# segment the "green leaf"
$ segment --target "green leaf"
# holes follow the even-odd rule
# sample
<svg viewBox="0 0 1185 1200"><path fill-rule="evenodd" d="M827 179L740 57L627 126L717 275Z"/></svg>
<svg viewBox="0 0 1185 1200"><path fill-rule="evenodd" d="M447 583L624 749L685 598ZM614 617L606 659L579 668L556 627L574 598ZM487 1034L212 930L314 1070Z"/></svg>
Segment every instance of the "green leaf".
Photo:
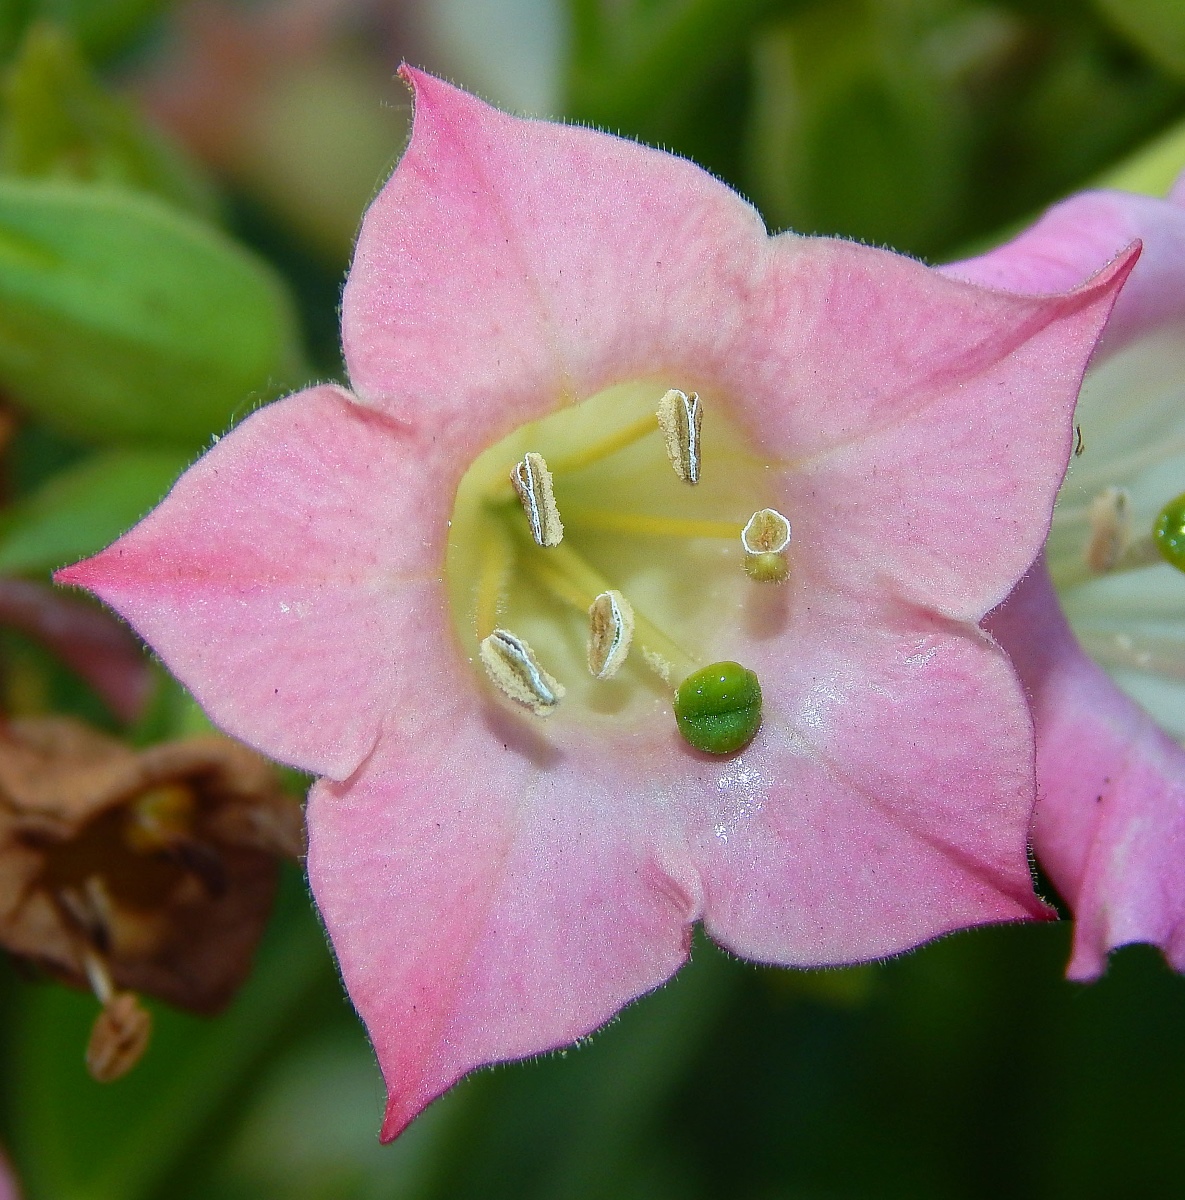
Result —
<svg viewBox="0 0 1185 1200"><path fill-rule="evenodd" d="M1095 0L1095 5L1114 26L1152 60L1179 78L1185 78L1185 7L1180 0Z"/></svg>
<svg viewBox="0 0 1185 1200"><path fill-rule="evenodd" d="M301 377L295 316L283 285L265 264L221 234L149 198L114 189L53 183L0 180L0 387L21 406L69 435L96 442L140 441L198 446L256 403L271 399Z"/></svg>
<svg viewBox="0 0 1185 1200"><path fill-rule="evenodd" d="M212 186L172 143L143 121L131 106L105 93L92 76L76 44L67 31L44 21L31 26L4 80L2 118L0 129L0 173L25 177L46 177L112 183L150 192L171 203L209 217L216 215L216 198Z"/></svg>
<svg viewBox="0 0 1185 1200"><path fill-rule="evenodd" d="M53 476L45 485L7 510L0 519L0 574L43 573L97 552L133 525L159 501L191 459L189 451L170 448L105 450Z"/></svg>

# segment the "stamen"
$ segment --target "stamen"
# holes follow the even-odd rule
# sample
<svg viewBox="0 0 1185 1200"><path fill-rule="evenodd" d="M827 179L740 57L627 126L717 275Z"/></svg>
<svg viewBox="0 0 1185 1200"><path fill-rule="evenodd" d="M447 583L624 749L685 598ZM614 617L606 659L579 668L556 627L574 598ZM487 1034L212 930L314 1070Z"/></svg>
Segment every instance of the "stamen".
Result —
<svg viewBox="0 0 1185 1200"><path fill-rule="evenodd" d="M476 598L475 615L476 636L479 640L489 635L497 625L499 612L504 606L515 557L514 548L500 521L486 521L482 544L482 557Z"/></svg>
<svg viewBox="0 0 1185 1200"><path fill-rule="evenodd" d="M623 594L615 590L609 590L598 595L589 609L590 628L587 649L588 666L592 675L599 679L607 679L615 675L626 659L632 642L635 620L632 607Z"/></svg>
<svg viewBox="0 0 1185 1200"><path fill-rule="evenodd" d="M523 556L523 564L537 580L561 600L586 613L599 594L612 590L610 583L566 544L543 555L532 552ZM640 643L643 660L666 682L671 682L677 667L683 675L699 666L691 656L635 609L634 614L636 640Z"/></svg>
<svg viewBox="0 0 1185 1200"><path fill-rule="evenodd" d="M741 534L741 539L746 555L744 564L747 573L757 582L782 582L788 577L789 567L786 549L791 539L791 526L789 520L775 509L765 508L754 513L745 526Z"/></svg>
<svg viewBox="0 0 1185 1200"><path fill-rule="evenodd" d="M101 1083L112 1082L126 1074L142 1057L148 1045L152 1027L151 1014L140 1005L137 996L131 992L117 992L108 999L93 1024L85 1055L86 1066L92 1078Z"/></svg>
<svg viewBox="0 0 1185 1200"><path fill-rule="evenodd" d="M691 485L698 483L700 472L700 437L702 421L702 408L697 392L688 394L672 388L660 400L657 412L658 422L664 434L668 458L679 479Z"/></svg>
<svg viewBox="0 0 1185 1200"><path fill-rule="evenodd" d="M691 519L629 513L589 508L565 506L569 525L606 532L622 533L627 535L668 537L681 539L708 538L731 540L738 535L740 527L736 522Z"/></svg>
<svg viewBox="0 0 1185 1200"><path fill-rule="evenodd" d="M542 668L528 644L508 630L497 628L480 643L480 656L490 678L503 693L538 716L548 716L553 712L565 693L564 687Z"/></svg>
<svg viewBox="0 0 1185 1200"><path fill-rule="evenodd" d="M655 417L648 414L582 450L556 460L553 466L553 474L566 474L580 470L604 459L656 432Z"/></svg>
<svg viewBox="0 0 1185 1200"><path fill-rule="evenodd" d="M526 513L532 536L537 546L554 547L560 543L564 532L554 497L552 476L542 456L534 452L528 452L511 472L511 481Z"/></svg>
<svg viewBox="0 0 1185 1200"><path fill-rule="evenodd" d="M1090 534L1084 551L1087 568L1096 575L1113 571L1122 558L1131 540L1131 496L1125 488L1108 487L1096 496L1090 506Z"/></svg>

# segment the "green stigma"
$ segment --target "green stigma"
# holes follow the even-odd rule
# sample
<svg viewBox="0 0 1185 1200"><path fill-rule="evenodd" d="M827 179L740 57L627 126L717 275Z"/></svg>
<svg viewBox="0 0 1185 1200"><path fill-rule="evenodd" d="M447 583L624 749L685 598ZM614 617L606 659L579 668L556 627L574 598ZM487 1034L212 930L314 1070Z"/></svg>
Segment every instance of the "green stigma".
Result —
<svg viewBox="0 0 1185 1200"><path fill-rule="evenodd" d="M1185 493L1166 504L1158 516L1154 528L1154 540L1161 557L1176 569L1185 572Z"/></svg>
<svg viewBox="0 0 1185 1200"><path fill-rule="evenodd" d="M684 739L696 749L718 755L730 754L743 748L752 740L761 724L762 704L761 688L756 674L735 662L724 661L709 665L689 675L678 688L674 701L674 710L679 730Z"/></svg>

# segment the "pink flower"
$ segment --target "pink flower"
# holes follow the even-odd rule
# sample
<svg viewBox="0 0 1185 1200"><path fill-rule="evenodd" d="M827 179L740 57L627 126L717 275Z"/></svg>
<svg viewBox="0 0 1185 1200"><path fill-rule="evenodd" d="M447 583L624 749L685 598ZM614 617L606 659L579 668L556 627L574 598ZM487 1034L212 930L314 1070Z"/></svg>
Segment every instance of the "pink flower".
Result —
<svg viewBox="0 0 1185 1200"><path fill-rule="evenodd" d="M1159 508L1185 488L1185 180L1168 202L1119 193L1086 193L1060 204L1013 242L976 260L944 269L959 277L1028 294L1060 290L1087 276L1137 238L1145 252L1125 285L1094 360L1079 404L1084 453L1071 470L1053 527L1047 556L1067 611L1064 615L1042 559L987 625L1012 657L1030 694L1037 732L1038 797L1033 836L1038 859L1076 916L1074 947L1068 975L1091 980L1102 973L1109 950L1135 941L1156 944L1177 970L1185 970L1185 750L1164 731L1185 735L1185 579L1143 551ZM1106 546L1118 527L1125 545L1091 555L1091 544ZM1125 692L1083 650L1082 643L1113 673Z"/></svg>
<svg viewBox="0 0 1185 1200"><path fill-rule="evenodd" d="M890 253L838 241L768 236L751 206L688 162L592 131L511 118L430 77L404 69L416 97L413 141L365 218L343 303L343 340L353 391L317 386L256 412L187 473L159 509L108 550L58 577L94 590L132 623L228 732L324 778L309 796L310 876L353 1000L367 1023L388 1083L387 1138L469 1069L567 1044L670 976L685 959L694 921L736 954L801 967L875 958L970 924L1048 915L1032 889L1025 852L1034 790L1028 706L1007 659L978 627L1039 552L1070 446L1070 414L1086 362L1135 251L1086 287L1041 299L967 286ZM764 723L752 744L729 758L710 758L679 740L662 674L727 657L756 671L764 690ZM478 640L496 624L516 632L568 691L547 721L503 698L482 671ZM638 647L617 679L595 681L584 666L582 608L608 584L633 601ZM653 416L659 397L676 388L703 398L702 483L690 488L667 465ZM549 460L566 535L557 548L536 548L507 477L526 450ZM743 571L739 528L759 508L775 507L793 522L788 584L754 584ZM691 454L687 431L673 435L677 454Z"/></svg>

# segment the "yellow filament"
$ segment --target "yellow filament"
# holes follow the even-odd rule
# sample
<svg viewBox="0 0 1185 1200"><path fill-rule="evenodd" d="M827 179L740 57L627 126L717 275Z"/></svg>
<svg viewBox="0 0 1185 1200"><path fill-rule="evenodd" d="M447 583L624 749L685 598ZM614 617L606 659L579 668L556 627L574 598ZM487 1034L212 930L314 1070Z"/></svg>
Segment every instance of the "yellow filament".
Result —
<svg viewBox="0 0 1185 1200"><path fill-rule="evenodd" d="M612 589L613 585L566 543L542 551L528 552L523 555L523 565L553 595L585 614L598 595ZM681 677L699 665L692 657L641 614L635 606L635 642L673 665Z"/></svg>
<svg viewBox="0 0 1185 1200"><path fill-rule="evenodd" d="M731 540L740 538L743 523L737 522L690 519L628 513L566 505L564 515L569 524L587 529L631 535L682 538L709 538Z"/></svg>
<svg viewBox="0 0 1185 1200"><path fill-rule="evenodd" d="M515 551L500 522L488 521L483 544L475 613L476 634L479 641L492 633L498 622L498 614L506 595L515 558Z"/></svg>
<svg viewBox="0 0 1185 1200"><path fill-rule="evenodd" d="M577 471L598 462L631 445L652 433L659 432L656 414L650 413L582 450L549 464L552 474Z"/></svg>

